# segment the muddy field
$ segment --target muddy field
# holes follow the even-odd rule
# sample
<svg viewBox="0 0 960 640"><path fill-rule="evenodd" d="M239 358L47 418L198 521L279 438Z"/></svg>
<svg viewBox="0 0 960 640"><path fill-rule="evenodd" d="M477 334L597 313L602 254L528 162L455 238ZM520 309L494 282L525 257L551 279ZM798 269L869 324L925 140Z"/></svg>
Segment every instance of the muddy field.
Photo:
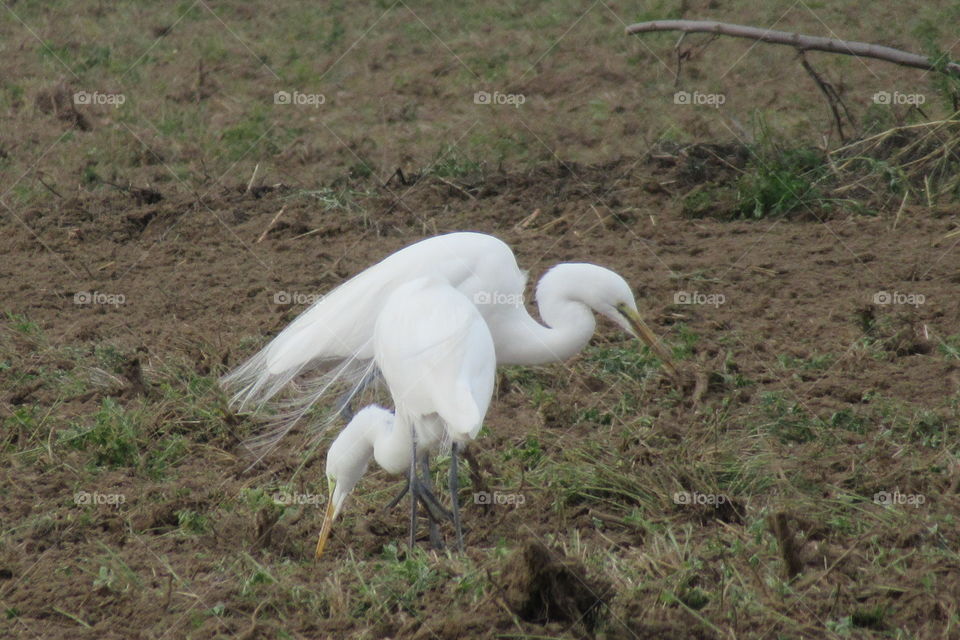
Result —
<svg viewBox="0 0 960 640"><path fill-rule="evenodd" d="M920 52L959 50L948 28L956 9L924 5L884 9L770 6L762 13L705 3L488 8L390 5L357 9L215 2L161 9L125 3L84 6L12 3L0 34L4 55L0 262L0 636L32 638L960 638L960 260L960 214L947 89L923 72L826 56L815 61L851 105L867 162L853 163L837 137L825 100L789 50L699 39L683 69L685 88L730 97L718 108L674 103L675 34L636 41L621 35L625 22L664 17L711 18L879 42ZM406 509L381 510L403 483L374 468L360 484L320 563L311 558L325 506L324 454L332 434L311 438L320 410L258 462L246 444L261 422L230 410L216 379L255 351L316 298L366 266L423 237L458 230L491 232L510 244L534 283L556 261L591 261L616 270L633 285L641 311L682 364L679 381L664 376L651 354L604 321L589 348L566 364L501 369L492 410L460 476L467 551L430 550L423 525L417 550L405 548ZM874 91L894 90L928 99L923 111L869 101ZM523 104L477 104L478 90L525 97ZM436 482L446 479L447 459L438 460Z"/></svg>

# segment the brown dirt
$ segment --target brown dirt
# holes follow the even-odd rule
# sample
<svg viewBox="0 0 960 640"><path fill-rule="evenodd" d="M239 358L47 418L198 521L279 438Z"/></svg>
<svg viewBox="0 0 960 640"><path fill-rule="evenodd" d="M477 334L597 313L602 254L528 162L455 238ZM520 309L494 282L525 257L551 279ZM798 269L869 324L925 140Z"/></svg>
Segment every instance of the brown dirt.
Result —
<svg viewBox="0 0 960 640"><path fill-rule="evenodd" d="M113 394L135 407L149 391L151 374L166 360L183 359L204 375L239 361L241 337L275 332L294 317L298 309L272 303L275 291L321 292L376 259L429 233L467 228L496 233L514 246L521 263L537 275L553 261L589 259L616 269L637 286L638 299L658 331L669 339L677 322L702 336L696 361L717 363L721 354L760 387L735 390L714 379L699 409L651 405L654 433L667 442L697 436L692 412L714 407L727 392L747 409L761 390L789 390L810 413L824 416L859 403L872 391L913 404L935 406L958 392L957 365L935 355L938 337L960 333L959 271L944 237L956 215L917 208L905 213L894 230L890 220L846 216L823 224L790 221L736 222L682 218L677 200L643 188L663 171L641 159L624 159L602 167L547 167L528 174L498 174L474 180L476 199L458 197L448 186L428 181L416 184L399 207L386 193L363 220L285 199L283 187L252 196L239 187L198 201L167 193L160 202L139 204L122 195L59 203L55 209L29 212L35 235L15 227L0 240L6 256L3 294L7 306L39 322L51 344L112 344L128 355L118 387L62 400L58 422L96 410L103 395ZM133 616L147 638L178 622L190 607L170 584L172 572L204 590L206 608L237 596L198 551L213 557L230 548L291 559L300 558L319 521L311 510L278 524L269 512L251 520L224 514L212 532L190 540L173 536L181 509L204 510L242 489L287 476L297 467L296 436L252 471L240 440L253 426L240 422L234 435L193 446L174 483L145 481L119 470L104 472L96 482L140 496L132 505L94 511L94 522L80 529L70 509L51 510L50 518L13 534L4 552L5 602L50 636L84 634L72 620L51 611L50 603L81 616L98 637L107 637ZM549 498L536 495L528 507L484 515L483 507L465 506L469 547L481 549L524 530L538 534L577 528L585 544L642 549L645 535L628 524L595 530L596 513L582 508L556 514ZM570 429L564 438L590 437L590 424L569 428L569 407L554 416L533 409L522 391L503 380L488 423L493 435L480 443L480 463L498 484L496 452L518 445L530 430ZM849 465L866 467L885 478L876 482L947 499L957 483L891 465L892 451L872 460L854 454L871 436L851 432L835 463L806 468L810 481L836 485L857 481ZM23 463L6 472L5 523L25 519L33 505L55 504L74 490L70 462L77 453L66 455L61 472L50 473ZM379 515L372 506L331 541L329 563L348 551L373 558L383 545L403 538L403 515ZM79 557L99 553L101 543L111 543L143 584L121 595L90 589L90 577L81 571L61 572ZM710 637L675 618L656 621L627 619L618 637ZM123 294L127 303L116 307L74 305L74 289L61 285L65 269L89 274L84 289ZM778 354L806 358L818 353L841 354L832 367L787 378L775 367ZM556 367L557 384L578 403L599 390L590 373ZM200 635L248 632L254 612L241 608L231 620L206 619L196 631ZM688 512L701 527L741 526L744 506ZM810 540L795 559L814 567L844 556L836 542ZM871 303L880 289L925 294L926 304L888 311ZM727 296L718 307L673 304L674 291L699 289ZM434 612L426 619L441 638L472 632L470 613L458 626ZM872 335L891 344L885 358L871 358L851 348L862 336ZM333 635L350 622L338 619L295 622L288 617L285 624ZM6 412L27 402L52 402L40 386L5 397ZM483 607L486 634L513 624L495 603ZM780 451L785 465L795 467L820 447L808 442ZM647 465L658 464L649 444L628 444L622 455ZM282 206L287 224L255 242ZM306 564L294 573L307 586L323 578ZM304 470L313 482L321 477L322 459L314 458ZM834 573L854 574L858 559L854 553ZM374 628L401 637L418 631L389 625ZM542 213L523 230L517 225L538 208ZM652 399L670 391L665 380L650 392ZM894 317L886 329L864 317ZM711 280L708 286L692 280L694 273ZM678 471L679 483L696 483ZM607 327L600 340L614 339ZM548 624L547 632L567 632Z"/></svg>
<svg viewBox="0 0 960 640"><path fill-rule="evenodd" d="M584 566L579 561L559 557L538 540L528 542L514 554L499 586L505 601L512 611L525 621L540 624L555 622L565 622L573 626L582 626L583 631L592 636L612 587L589 576Z"/></svg>
<svg viewBox="0 0 960 640"><path fill-rule="evenodd" d="M960 330L959 208L946 198L929 205L920 180L896 216L805 209L786 219L726 220L732 202L708 199L693 209L685 199L723 181L732 189L746 162L743 128L758 114L797 145L818 145L833 132L826 106L787 48L691 40L680 86L728 93L726 109L676 109L670 56L675 34L632 40L619 37L631 7L600 3L589 11L550 4L504 9L500 24L460 3L435 3L422 25L403 3L384 15L379 4L331 6L309 14L295 4L201 3L186 17L165 3L9 3L26 20L0 22L3 130L0 145L0 364L0 638L419 638L584 637L578 581L610 585L606 608L588 623L609 639L756 637L956 637L960 585L960 361L942 349ZM679 381L605 371L588 353L562 365L500 373L486 433L468 454L469 491L508 489L527 496L523 507L464 504L466 553L406 552L404 509L382 513L398 482L372 470L335 530L322 563L309 560L322 513L313 505L283 509L244 496L285 484L306 494L324 493L322 449L306 452L304 428L255 465L244 443L258 425L226 410L223 398L202 386L249 355L304 309L276 296L321 294L373 262L428 235L460 230L489 231L509 243L533 281L556 261L591 261L615 269L633 284L642 313L671 345L688 345ZM939 7L830 3L825 7L679 2L678 16L760 23L925 50L918 32L945 30L935 44L957 58L955 37ZM141 456L178 435L185 449L157 476L139 464L97 464L108 447L75 450L59 440L116 406L137 418ZM876 90L925 91L931 120L945 116L929 76L883 63L817 55L816 62L861 117ZM328 110L282 110L272 102L273 91L315 86L329 95ZM470 98L476 89L529 93L524 111L479 111ZM447 146L479 167L442 179L426 170ZM124 90L129 108L76 106L73 92ZM894 489L927 497L923 508L883 509L870 496ZM84 490L127 496L120 505L78 506L73 497ZM677 505L676 491L722 493L722 505ZM634 345L603 321L593 343L606 349ZM359 193L347 208L328 207L315 194L318 189ZM879 292L924 296L924 304L874 304ZM677 304L679 292L723 296L722 305ZM905 106L877 119L884 128L921 117ZM95 292L121 304L75 304L75 298ZM633 400L627 416L615 410L626 395ZM189 513L208 524L190 532ZM811 420L828 427L809 437ZM423 565L440 577L420 580Z"/></svg>
<svg viewBox="0 0 960 640"><path fill-rule="evenodd" d="M819 224L782 220L725 222L683 219L668 194L650 194L643 185L661 174L641 159L624 159L602 167L569 169L559 166L519 175L496 174L484 179L475 200L454 197L449 186L428 179L412 188L399 206L387 192L363 218L320 209L308 201L286 200L283 187L255 196L238 187L199 201L172 194L158 203L137 205L131 196L64 201L51 211L27 211L33 233L15 228L3 237L5 304L39 321L53 340L108 341L127 349L158 353L192 341L219 348L219 354L194 353L199 371L237 362L236 343L253 332L273 333L292 319L303 306L274 304L274 293L288 290L306 295L325 290L366 265L429 233L468 229L494 233L513 245L522 265L536 277L553 262L590 259L617 270L636 286L641 305L661 329L683 321L696 329L723 329L740 366L761 367L779 352L802 358L813 352L846 352L876 315L890 311L897 325L882 336L902 359L926 355L936 348L938 336L952 335L960 301L953 293L960 276L951 252L954 241L943 236L954 228L956 211L908 208L895 230L886 218L846 217ZM946 397L952 393L949 362L942 362L932 380L893 361L870 363L880 369L844 393L844 373L859 369L849 356L809 387L824 404L832 398L847 404L860 392L875 388L902 398ZM700 288L702 293L723 293L726 303L716 306L673 304L673 293ZM874 292L887 290L924 295L924 305L872 305ZM72 304L77 291L123 294L123 306ZM282 207L284 225L275 224L262 243L254 242ZM62 286L67 271L78 275L83 288ZM518 225L537 209L541 212L530 226L519 230ZM713 281L698 286L697 275Z"/></svg>

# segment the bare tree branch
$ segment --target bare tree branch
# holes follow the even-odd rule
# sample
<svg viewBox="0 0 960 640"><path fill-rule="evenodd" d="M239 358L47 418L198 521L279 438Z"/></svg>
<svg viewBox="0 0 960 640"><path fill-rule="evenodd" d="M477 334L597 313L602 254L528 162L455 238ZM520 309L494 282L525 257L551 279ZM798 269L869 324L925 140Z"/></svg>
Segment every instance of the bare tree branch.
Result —
<svg viewBox="0 0 960 640"><path fill-rule="evenodd" d="M881 45L805 35L713 21L669 20L635 23L627 27L625 32L629 35L650 32L679 30L687 33L698 32L724 35L752 39L774 44L792 46L801 51L813 50L878 59L904 66L933 71L940 71L960 78L960 65L956 62L948 62L940 68L928 57Z"/></svg>
<svg viewBox="0 0 960 640"><path fill-rule="evenodd" d="M842 108L844 113L851 124L856 128L856 123L852 115L847 108L841 97L833 85L819 74L809 63L806 58L804 51L800 50L799 54L802 66L814 80L827 99L830 108L842 143L848 141L843 129L841 116L838 105Z"/></svg>

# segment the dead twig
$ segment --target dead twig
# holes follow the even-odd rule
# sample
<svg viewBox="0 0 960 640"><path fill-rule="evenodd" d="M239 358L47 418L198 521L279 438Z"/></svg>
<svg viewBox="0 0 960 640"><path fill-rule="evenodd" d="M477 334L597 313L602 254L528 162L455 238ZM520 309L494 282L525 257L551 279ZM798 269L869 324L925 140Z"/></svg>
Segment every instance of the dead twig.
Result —
<svg viewBox="0 0 960 640"><path fill-rule="evenodd" d="M263 241L268 233L273 227L282 214L284 213L286 205L283 205L279 211L275 215L271 220L267 226L260 235L255 242L256 245Z"/></svg>
<svg viewBox="0 0 960 640"><path fill-rule="evenodd" d="M950 61L942 65L928 57L882 45L814 36L713 21L673 20L664 20L632 24L625 29L628 35L662 31L675 31L709 33L756 40L772 44L792 46L802 51L814 50L876 59L904 66L943 73L960 77L960 63Z"/></svg>
<svg viewBox="0 0 960 640"><path fill-rule="evenodd" d="M683 62L687 60L691 60L702 52L717 38L717 34L713 34L707 41L697 47L692 46L686 49L681 49L681 46L688 32L683 32L674 46L677 62L677 66L675 72L675 80L674 84L675 88L679 88Z"/></svg>
<svg viewBox="0 0 960 640"><path fill-rule="evenodd" d="M470 193L460 186L450 181L445 179L439 175L433 174L433 177L445 184L458 191L462 193L472 200L476 200L476 197Z"/></svg>
<svg viewBox="0 0 960 640"><path fill-rule="evenodd" d="M246 630L236 636L238 640L246 640L255 636L258 625L258 616L261 610L268 601L264 600L255 609L250 618L250 624Z"/></svg>
<svg viewBox="0 0 960 640"><path fill-rule="evenodd" d="M45 188L56 196L62 199L63 197L58 191L46 183L41 175L38 175L37 179Z"/></svg>
<svg viewBox="0 0 960 640"><path fill-rule="evenodd" d="M892 229L896 230L897 225L899 222L910 192L909 189L905 189L904 194L899 207L896 214L895 219L893 223Z"/></svg>
<svg viewBox="0 0 960 640"><path fill-rule="evenodd" d="M809 63L805 55L803 49L800 52L800 58L802 66L814 80L826 98L831 111L842 143L847 143L847 138L843 129L842 119L838 105L842 108L844 113L849 121L856 127L855 122L853 118L839 94L831 83L823 78Z"/></svg>
<svg viewBox="0 0 960 640"><path fill-rule="evenodd" d="M538 207L531 214L527 216L522 220L514 226L514 230L518 231L523 230L529 227L532 222L540 215L541 211Z"/></svg>
<svg viewBox="0 0 960 640"><path fill-rule="evenodd" d="M257 174L259 167L259 163L257 163L254 169L246 188L245 193L249 193L250 192Z"/></svg>

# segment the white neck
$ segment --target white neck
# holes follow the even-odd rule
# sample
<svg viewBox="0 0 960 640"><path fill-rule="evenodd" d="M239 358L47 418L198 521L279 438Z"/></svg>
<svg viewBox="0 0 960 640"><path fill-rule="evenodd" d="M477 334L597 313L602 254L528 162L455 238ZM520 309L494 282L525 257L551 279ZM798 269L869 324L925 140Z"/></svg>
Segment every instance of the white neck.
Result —
<svg viewBox="0 0 960 640"><path fill-rule="evenodd" d="M512 314L511 321L502 324L503 331L496 336L497 360L499 364L511 364L534 365L567 360L583 349L595 331L596 321L592 310L585 304L568 298L550 299L543 297L538 305L541 317L547 326L542 325L528 315L525 309L519 308L517 313Z"/></svg>
<svg viewBox="0 0 960 640"><path fill-rule="evenodd" d="M373 441L374 456L379 466L392 475L402 474L408 471L412 446L410 425L404 421L395 417L388 428L374 430Z"/></svg>

